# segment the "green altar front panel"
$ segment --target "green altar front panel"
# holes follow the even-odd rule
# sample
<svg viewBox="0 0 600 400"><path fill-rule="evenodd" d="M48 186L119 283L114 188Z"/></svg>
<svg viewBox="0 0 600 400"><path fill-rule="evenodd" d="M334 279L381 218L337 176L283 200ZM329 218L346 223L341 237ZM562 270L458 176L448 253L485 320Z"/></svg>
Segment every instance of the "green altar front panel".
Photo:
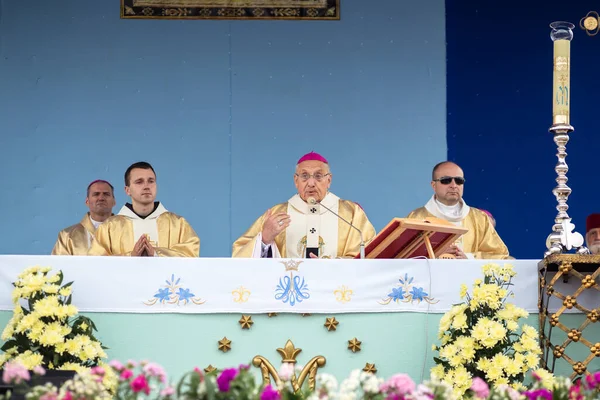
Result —
<svg viewBox="0 0 600 400"><path fill-rule="evenodd" d="M316 355L323 355L328 362L321 371L335 375L339 379L346 378L353 369L362 369L366 363L375 363L379 376L386 378L395 373L402 372L409 374L416 382L429 378L429 370L433 365L432 344L439 344L437 337L438 324L442 314L404 313L340 314L335 315L339 323L336 331L328 332L324 325L326 317L335 316L316 314L305 316L298 314L282 314L272 317L265 315L252 315L253 324L250 330L242 330L239 321L241 314L149 314L87 313L95 322L99 331L98 338L110 348L107 352L110 359L125 361L129 359L154 361L164 366L172 378L177 379L185 372L195 367L205 368L210 364L219 368L249 364L254 356L262 355L278 368L282 360L276 349L284 346L288 338L302 351L297 358L299 365L303 365ZM218 350L218 341L224 337L231 339L231 350L225 353ZM348 340L356 338L362 342L361 351L354 353L348 349ZM573 356L584 359L590 351L584 346L576 346ZM596 323L588 328L591 332L586 331L587 337L600 337L600 324ZM554 372L568 376L572 371L569 366L561 363ZM574 325L584 316L573 314L565 317L569 325ZM0 326L4 327L10 318L11 312L0 312ZM532 314L525 322L538 328L538 314ZM592 371L600 369L600 360L594 359L590 365Z"/></svg>

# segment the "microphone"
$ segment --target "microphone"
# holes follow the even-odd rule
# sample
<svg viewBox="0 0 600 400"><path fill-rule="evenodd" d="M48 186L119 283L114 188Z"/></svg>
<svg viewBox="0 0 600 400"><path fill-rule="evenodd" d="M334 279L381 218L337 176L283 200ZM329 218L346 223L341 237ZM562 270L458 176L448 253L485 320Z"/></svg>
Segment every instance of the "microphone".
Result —
<svg viewBox="0 0 600 400"><path fill-rule="evenodd" d="M307 200L307 204L315 205L318 203L327 210L336 216L358 232L360 236L360 258L363 259L365 258L365 245L362 231L355 226L350 222L345 219L323 204L322 202L318 201L313 197L309 197Z"/></svg>

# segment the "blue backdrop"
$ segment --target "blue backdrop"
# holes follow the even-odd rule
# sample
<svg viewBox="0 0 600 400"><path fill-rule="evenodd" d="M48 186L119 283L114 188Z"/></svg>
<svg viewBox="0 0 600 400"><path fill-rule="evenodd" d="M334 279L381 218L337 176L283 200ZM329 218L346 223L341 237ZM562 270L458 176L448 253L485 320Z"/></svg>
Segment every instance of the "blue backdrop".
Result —
<svg viewBox="0 0 600 400"><path fill-rule="evenodd" d="M580 19L592 10L599 11L597 1L583 0L571 3L556 1L503 1L501 5L496 2L447 0L446 4L448 69L447 92L448 157L463 166L466 176L465 198L472 205L490 210L497 218L497 228L512 254L518 258L541 258L546 249L545 242L557 215L555 198L551 191L555 188L556 146L548 129L552 123L552 86L553 52L549 23L562 20L576 24L571 50L571 123L575 129L567 146L568 184L574 191L569 199L569 213L579 232L585 235L585 219L588 213L600 211L597 200L600 194L593 165L595 151L600 143L596 94L600 92L600 82L597 78L600 59L600 36L590 37L578 26Z"/></svg>
<svg viewBox="0 0 600 400"><path fill-rule="evenodd" d="M158 196L168 209L186 217L201 237L201 256L231 256L231 245L267 207L286 200L294 193L293 176L296 159L312 149L323 153L330 161L334 174L332 188L337 195L361 203L379 230L394 216L403 216L429 197L428 178L430 166L446 156L444 3L440 0L425 4L385 0L374 8L359 0L344 0L342 21L186 21L120 20L119 1L63 1L60 6L43 0L20 2L0 0L0 167L5 195L0 197L0 206L4 213L0 253L49 254L59 230L78 221L86 210L84 203L86 185L96 178L109 179L117 188L117 208L126 201L122 175L129 164L142 159L151 162L158 172Z"/></svg>

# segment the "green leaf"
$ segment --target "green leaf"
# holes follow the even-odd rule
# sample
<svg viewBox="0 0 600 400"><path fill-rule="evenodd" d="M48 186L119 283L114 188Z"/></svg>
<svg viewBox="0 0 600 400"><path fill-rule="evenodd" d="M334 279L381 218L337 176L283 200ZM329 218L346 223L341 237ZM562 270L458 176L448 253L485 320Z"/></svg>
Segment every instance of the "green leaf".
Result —
<svg viewBox="0 0 600 400"><path fill-rule="evenodd" d="M59 279L57 283L56 284L60 286L61 286L64 276L62 270L58 270L60 271L56 274L59 276Z"/></svg>
<svg viewBox="0 0 600 400"><path fill-rule="evenodd" d="M17 341L13 339L14 340L10 340L4 343L2 347L0 347L0 351L1 350L4 352L14 347L18 347L18 345Z"/></svg>

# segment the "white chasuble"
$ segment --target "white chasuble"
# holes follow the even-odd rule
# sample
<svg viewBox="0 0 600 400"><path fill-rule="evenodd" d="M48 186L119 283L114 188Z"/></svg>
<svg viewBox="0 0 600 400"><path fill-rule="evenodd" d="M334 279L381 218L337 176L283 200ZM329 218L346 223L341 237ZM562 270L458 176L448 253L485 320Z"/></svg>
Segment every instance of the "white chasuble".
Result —
<svg viewBox="0 0 600 400"><path fill-rule="evenodd" d="M127 217L132 222L134 239L133 242L136 243L143 234L147 234L151 243L154 247L167 247L167 245L159 243L159 236L158 232L157 219L159 216L167 211L162 204L159 204L156 210L143 219L141 218L126 206L122 207L118 214Z"/></svg>
<svg viewBox="0 0 600 400"><path fill-rule="evenodd" d="M287 212L290 216L291 221L290 225L286 230L286 256L289 258L306 258L306 248L319 248L319 257L324 258L336 258L338 251L338 225L339 221L338 217L319 204L311 205L307 203L296 194L288 202L288 207ZM339 209L339 198L332 193L328 193L321 203L337 213Z"/></svg>

